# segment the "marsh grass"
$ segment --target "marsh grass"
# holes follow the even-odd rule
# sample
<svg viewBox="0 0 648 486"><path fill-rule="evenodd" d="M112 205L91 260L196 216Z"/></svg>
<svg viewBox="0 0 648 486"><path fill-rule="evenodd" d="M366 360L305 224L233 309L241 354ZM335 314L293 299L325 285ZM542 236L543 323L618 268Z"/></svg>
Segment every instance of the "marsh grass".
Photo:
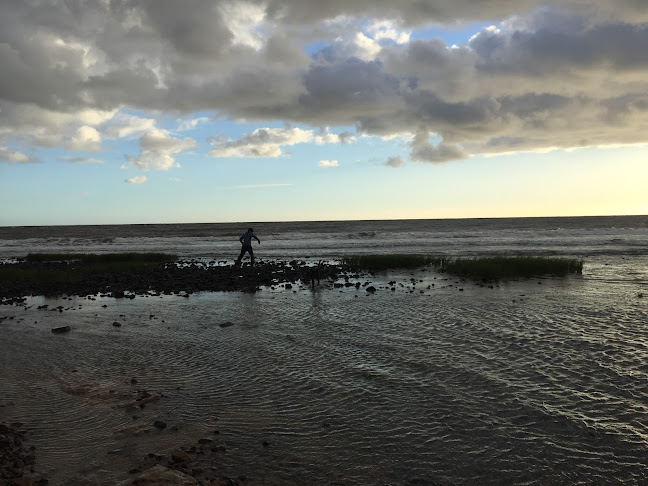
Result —
<svg viewBox="0 0 648 486"><path fill-rule="evenodd" d="M342 263L353 268L363 269L373 271L379 271L391 269L408 268L416 268L431 265L437 265L441 263L441 258L427 256L423 255L393 254L387 255L356 255L343 257Z"/></svg>
<svg viewBox="0 0 648 486"><path fill-rule="evenodd" d="M0 266L0 280L9 281L55 283L76 283L91 275L104 274L133 273L144 273L149 272L163 264L177 259L176 255L160 253L120 253L98 254L59 254L51 253L37 254L29 253L25 259L29 263L52 263L52 266L38 267L24 267L12 264Z"/></svg>
<svg viewBox="0 0 648 486"><path fill-rule="evenodd" d="M490 257L458 258L437 257L420 255L410 255L394 254L392 255L356 255L343 258L343 263L353 268L375 271L432 266L438 271L464 277L487 280L495 280L530 277L544 275L565 276L569 274L582 274L583 260L554 257L533 257L521 256L517 257L499 256Z"/></svg>
<svg viewBox="0 0 648 486"><path fill-rule="evenodd" d="M583 260L553 257L511 257L499 256L497 257L488 257L446 260L438 267L439 271L447 272L454 275L487 280L497 280L513 278L527 278L544 275L550 275L563 277L569 274L582 274Z"/></svg>

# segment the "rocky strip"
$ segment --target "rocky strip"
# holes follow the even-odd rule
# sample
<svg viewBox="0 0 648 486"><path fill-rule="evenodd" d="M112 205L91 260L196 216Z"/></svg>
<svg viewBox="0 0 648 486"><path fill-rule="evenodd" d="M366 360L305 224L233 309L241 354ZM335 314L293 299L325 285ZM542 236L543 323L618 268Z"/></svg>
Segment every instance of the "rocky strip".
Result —
<svg viewBox="0 0 648 486"><path fill-rule="evenodd" d="M85 273L80 279L60 277L72 269L67 262L22 262L0 265L0 298L4 304L13 304L28 295L73 295L110 294L115 297L132 297L137 294L144 294L153 291L166 294L181 293L189 294L201 291L237 291L254 292L265 286L293 284L299 282L316 285L323 281L333 281L344 277L348 271L343 265L329 264L309 265L304 261L278 262L271 261L243 267L214 265L213 261L208 265L195 261L184 261L163 265L146 272L128 273L97 272ZM30 278L14 277L17 275L28 275Z"/></svg>
<svg viewBox="0 0 648 486"><path fill-rule="evenodd" d="M2 422L0 425L0 485L35 485L48 484L47 480L43 479L37 480L30 477L24 477L26 473L33 473L35 461L35 446L26 447L25 442L26 431L22 428L23 424L19 423L9 423Z"/></svg>
<svg viewBox="0 0 648 486"><path fill-rule="evenodd" d="M139 465L128 472L135 477L130 484L139 486L146 485L174 484L181 485L242 486L247 485L248 477L242 473L234 478L223 474L221 464L227 462L228 444L224 441L218 440L219 431L215 430L212 437L202 437L194 445L179 447L166 454L160 454L150 453L143 458ZM269 447L268 443L264 441L260 446Z"/></svg>

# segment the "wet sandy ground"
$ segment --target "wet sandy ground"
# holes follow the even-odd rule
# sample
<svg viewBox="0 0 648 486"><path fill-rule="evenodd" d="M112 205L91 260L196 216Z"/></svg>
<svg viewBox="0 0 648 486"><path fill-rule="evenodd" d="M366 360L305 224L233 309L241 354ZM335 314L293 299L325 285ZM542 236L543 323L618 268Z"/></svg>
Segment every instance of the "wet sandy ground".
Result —
<svg viewBox="0 0 648 486"><path fill-rule="evenodd" d="M28 298L23 304L0 307L0 419L24 422L29 444L36 445L35 477L47 477L51 484L115 484L135 477L131 471L152 464L150 454L167 456L180 446L191 453L199 481L226 476L242 484L548 484L634 483L648 479L648 364L648 299L637 297L644 289L637 283L596 278L541 279L503 284L489 288L427 272L405 272L373 277L374 293L354 286L311 290L308 285L270 288L254 293L198 293L188 296L149 295L128 299L74 297L62 299ZM50 329L67 324L71 329L66 334L53 334Z"/></svg>

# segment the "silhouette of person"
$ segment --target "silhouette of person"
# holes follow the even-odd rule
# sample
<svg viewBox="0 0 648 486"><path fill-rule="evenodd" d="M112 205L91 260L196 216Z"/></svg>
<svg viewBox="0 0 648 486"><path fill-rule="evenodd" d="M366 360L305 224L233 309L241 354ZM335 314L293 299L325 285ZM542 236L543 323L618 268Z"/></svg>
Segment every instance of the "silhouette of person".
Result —
<svg viewBox="0 0 648 486"><path fill-rule="evenodd" d="M239 266L243 257L246 252L250 254L251 263L253 266L255 260L253 251L252 246L252 239L256 239L259 244L261 243L258 237L254 235L253 228L249 228L239 239L242 245L241 251L239 256L234 265Z"/></svg>

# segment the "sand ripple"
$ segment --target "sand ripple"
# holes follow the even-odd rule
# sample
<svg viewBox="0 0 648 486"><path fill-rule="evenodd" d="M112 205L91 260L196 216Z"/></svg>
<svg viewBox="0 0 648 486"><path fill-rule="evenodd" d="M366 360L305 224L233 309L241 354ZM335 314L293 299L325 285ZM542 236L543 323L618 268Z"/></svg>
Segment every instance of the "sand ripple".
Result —
<svg viewBox="0 0 648 486"><path fill-rule="evenodd" d="M199 296L139 298L116 305L115 300L72 302L64 313L36 310L37 298L30 309L10 309L17 319L0 322L0 341L6 343L0 385L13 405L0 408L0 413L29 423L43 469L60 482L80 480L107 484L127 477L128 464L152 450L163 450L216 428L234 450L225 467L246 472L253 484L266 470L314 484L403 484L446 479L454 484L588 484L611 481L638 482L648 477L648 387L646 358L648 349L648 308L632 287L586 280L517 282L491 289L426 275L412 284L408 274L394 293L383 287L374 296L361 291L265 291L255 294L204 294ZM49 327L71 321L73 329L68 335L51 335ZM152 425L155 419L167 421L169 428L161 432ZM259 441L268 440L273 447L260 454ZM143 404L144 396L160 396Z"/></svg>

